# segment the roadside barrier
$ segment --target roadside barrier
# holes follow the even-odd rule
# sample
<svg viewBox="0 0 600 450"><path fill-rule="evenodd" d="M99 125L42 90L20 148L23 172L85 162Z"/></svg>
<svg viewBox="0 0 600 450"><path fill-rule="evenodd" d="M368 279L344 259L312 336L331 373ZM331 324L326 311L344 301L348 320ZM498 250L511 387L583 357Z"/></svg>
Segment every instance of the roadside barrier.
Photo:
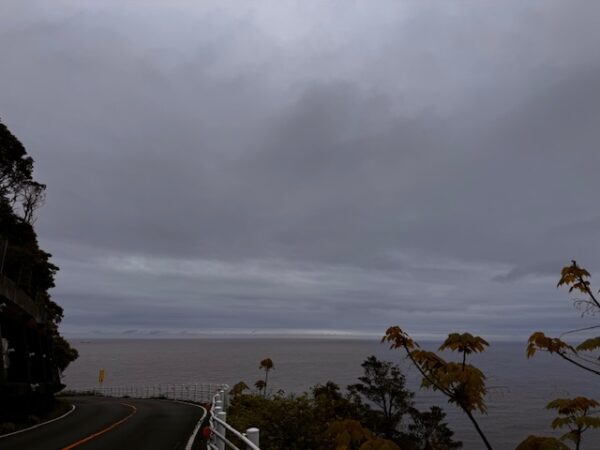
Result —
<svg viewBox="0 0 600 450"><path fill-rule="evenodd" d="M207 445L210 450L223 450L227 449L236 450L261 450L259 447L259 429L253 427L247 429L245 433L240 432L228 424L226 420L227 416L226 412L229 400L228 395L225 389L221 389L214 395L211 403L209 424L212 431L212 435ZM233 437L244 446L242 448L238 447L230 438Z"/></svg>
<svg viewBox="0 0 600 450"><path fill-rule="evenodd" d="M139 398L143 399L158 398L173 400L188 401L197 403L210 404L215 394L224 389L228 389L228 385L218 384L158 384L154 385L133 385L119 386L95 387L76 389L69 389L62 392L61 395L94 395L119 398Z"/></svg>

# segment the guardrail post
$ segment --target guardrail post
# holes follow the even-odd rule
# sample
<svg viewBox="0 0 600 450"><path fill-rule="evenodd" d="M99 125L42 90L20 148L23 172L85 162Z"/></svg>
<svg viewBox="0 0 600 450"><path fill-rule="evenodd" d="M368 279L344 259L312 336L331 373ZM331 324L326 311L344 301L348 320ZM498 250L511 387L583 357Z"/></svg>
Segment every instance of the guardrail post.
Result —
<svg viewBox="0 0 600 450"><path fill-rule="evenodd" d="M225 410L227 410L229 406L229 394L227 390L223 391L223 406Z"/></svg>
<svg viewBox="0 0 600 450"><path fill-rule="evenodd" d="M219 439L216 434L216 432L219 432L219 426L218 422L214 421L213 422L212 418L210 422L215 432L212 436L210 439L212 443L212 447L208 446L209 449L217 448L219 440ZM221 408L219 407L214 406L211 411L211 412L214 419L221 410Z"/></svg>
<svg viewBox="0 0 600 450"><path fill-rule="evenodd" d="M246 436L249 441L257 447L259 447L259 429L254 427L246 429ZM248 445L247 450L252 450L251 449Z"/></svg>
<svg viewBox="0 0 600 450"><path fill-rule="evenodd" d="M217 429L218 433L224 437L226 436L226 429L224 425L218 422L217 423ZM218 439L217 444L217 449L220 450L225 450L225 441L221 439ZM224 422L226 422L226 412L222 411L218 411L220 412L217 412L217 418L223 421Z"/></svg>

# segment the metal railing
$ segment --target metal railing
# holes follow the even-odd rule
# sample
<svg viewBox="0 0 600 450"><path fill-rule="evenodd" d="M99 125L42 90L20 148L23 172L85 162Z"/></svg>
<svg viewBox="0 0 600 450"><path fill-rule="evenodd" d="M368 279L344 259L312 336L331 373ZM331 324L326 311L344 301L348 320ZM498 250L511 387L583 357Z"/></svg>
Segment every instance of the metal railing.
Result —
<svg viewBox="0 0 600 450"><path fill-rule="evenodd" d="M261 450L259 447L259 428L248 428L245 433L240 432L227 423L226 419L227 415L226 410L228 406L229 399L226 390L222 389L214 395L211 403L209 424L212 431L212 435L207 445L208 450L223 450L227 449L236 450ZM236 438L245 448L240 448L227 437L228 433Z"/></svg>
<svg viewBox="0 0 600 450"><path fill-rule="evenodd" d="M84 394L121 398L138 398L142 399L159 398L173 400L188 401L196 403L211 404L214 396L220 391L228 388L228 385L216 384L158 384L154 385L136 385L114 386L107 386L73 389L68 389L62 393L65 395L73 394L80 395Z"/></svg>

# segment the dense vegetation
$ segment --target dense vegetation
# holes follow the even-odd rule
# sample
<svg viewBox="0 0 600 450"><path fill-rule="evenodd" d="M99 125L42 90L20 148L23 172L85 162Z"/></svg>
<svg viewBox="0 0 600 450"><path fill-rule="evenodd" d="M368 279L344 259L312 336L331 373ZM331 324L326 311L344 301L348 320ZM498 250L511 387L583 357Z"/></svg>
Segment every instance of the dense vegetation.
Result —
<svg viewBox="0 0 600 450"><path fill-rule="evenodd" d="M37 182L33 178L34 161L27 153L20 141L0 121L0 255L2 274L13 281L34 300L38 307L44 311L48 319L48 326L54 342L54 361L61 372L77 357L77 353L59 333L58 326L63 316L63 309L51 299L50 290L55 286L54 280L58 267L51 263L51 255L40 248L34 228L36 210L44 203L46 186Z"/></svg>
<svg viewBox="0 0 600 450"><path fill-rule="evenodd" d="M343 393L338 385L332 382L314 386L309 393L296 396L279 392L268 396L263 383L257 383L255 392L246 393L248 386L242 381L231 390L232 402L228 412L228 420L235 428L244 430L251 426L259 427L261 431L261 448L265 450L274 449L303 450L355 450L377 449L382 450L452 450L462 448L461 443L453 440L453 433L444 422L445 414L440 408L434 407L427 411L420 411L414 406L413 393L406 389L404 376L398 366L371 356L362 363L364 374ZM261 369L266 367L261 361ZM270 371L274 367L270 361Z"/></svg>

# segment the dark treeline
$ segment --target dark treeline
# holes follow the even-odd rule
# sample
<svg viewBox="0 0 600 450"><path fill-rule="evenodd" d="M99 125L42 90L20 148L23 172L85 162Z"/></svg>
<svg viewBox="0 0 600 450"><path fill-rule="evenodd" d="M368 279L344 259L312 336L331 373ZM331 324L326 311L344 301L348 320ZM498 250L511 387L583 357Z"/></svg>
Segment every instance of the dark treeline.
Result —
<svg viewBox="0 0 600 450"><path fill-rule="evenodd" d="M336 383L330 381L313 387L310 392L299 395L287 395L281 391L268 395L267 385L263 379L258 380L252 392L244 381L237 384L231 389L232 401L228 413L228 421L236 428L242 430L255 426L261 430L261 449L316 450L365 450L453 450L462 448L462 443L453 439L453 433L444 421L446 415L440 407L433 407L425 411L418 411L413 400L415 394L407 389L405 377L397 365L370 356L362 363L363 373L356 384L348 385L344 393ZM270 359L269 371L274 368ZM264 359L259 368L264 370Z"/></svg>
<svg viewBox="0 0 600 450"><path fill-rule="evenodd" d="M40 248L34 227L36 211L44 203L46 186L33 180L34 161L27 153L20 141L0 121L0 274L9 279L32 299L37 308L44 314L46 330L52 335L53 345L53 362L61 372L77 357L77 353L59 333L58 326L63 316L63 309L51 298L50 291L55 285L55 276L59 268L51 262L51 255Z"/></svg>

